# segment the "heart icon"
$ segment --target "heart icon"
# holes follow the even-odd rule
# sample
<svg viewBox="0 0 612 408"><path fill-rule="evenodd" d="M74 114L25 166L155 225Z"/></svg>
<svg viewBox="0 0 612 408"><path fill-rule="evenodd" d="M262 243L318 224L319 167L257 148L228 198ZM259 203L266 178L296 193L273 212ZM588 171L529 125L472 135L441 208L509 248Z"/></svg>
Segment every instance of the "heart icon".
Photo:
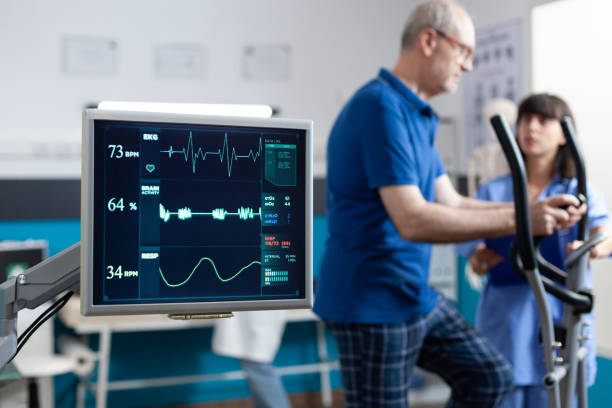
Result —
<svg viewBox="0 0 612 408"><path fill-rule="evenodd" d="M146 170L150 173L152 173L155 169L155 165L153 164L147 164L146 166Z"/></svg>

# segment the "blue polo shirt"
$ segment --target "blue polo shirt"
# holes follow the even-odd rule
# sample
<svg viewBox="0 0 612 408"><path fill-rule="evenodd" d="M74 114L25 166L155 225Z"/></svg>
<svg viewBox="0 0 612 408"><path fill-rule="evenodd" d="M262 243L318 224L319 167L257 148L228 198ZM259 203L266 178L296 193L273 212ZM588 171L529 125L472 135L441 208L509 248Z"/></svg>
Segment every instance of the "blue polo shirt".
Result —
<svg viewBox="0 0 612 408"><path fill-rule="evenodd" d="M422 100L389 71L382 69L377 77L358 90L346 105L335 122L329 138L327 156L327 206L329 225L329 234L320 270L313 311L324 319L336 322L387 323L411 321L425 314L435 306L438 294L428 285L431 245L402 239L383 206L378 190L381 186L396 185L416 185L427 201L434 201L435 180L445 172L434 143L435 135L439 119L430 106Z"/></svg>

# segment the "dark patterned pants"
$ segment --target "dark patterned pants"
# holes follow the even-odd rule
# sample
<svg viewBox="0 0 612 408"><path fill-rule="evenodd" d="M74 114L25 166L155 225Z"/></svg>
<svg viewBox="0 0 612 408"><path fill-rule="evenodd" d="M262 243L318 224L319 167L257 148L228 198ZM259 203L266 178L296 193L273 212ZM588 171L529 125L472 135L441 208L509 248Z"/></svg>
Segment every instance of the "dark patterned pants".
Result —
<svg viewBox="0 0 612 408"><path fill-rule="evenodd" d="M426 370L437 374L447 382L453 391L447 407L497 407L513 387L513 376L511 366L498 351L462 317L455 306L440 294L438 304L431 312L415 321L407 323L377 324L343 323L326 322L334 335L339 351L343 384L347 408L358 407L408 407L408 391L414 364Z"/></svg>

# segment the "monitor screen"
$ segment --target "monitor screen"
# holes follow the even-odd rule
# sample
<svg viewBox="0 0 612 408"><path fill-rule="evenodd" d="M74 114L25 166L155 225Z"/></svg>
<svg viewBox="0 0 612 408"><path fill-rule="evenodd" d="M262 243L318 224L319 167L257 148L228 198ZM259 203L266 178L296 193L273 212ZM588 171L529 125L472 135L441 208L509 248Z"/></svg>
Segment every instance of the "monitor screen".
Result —
<svg viewBox="0 0 612 408"><path fill-rule="evenodd" d="M215 312L311 307L312 302L312 187L311 164L312 122L302 120L260 119L88 110L84 114L82 273L81 278L82 310L84 314Z"/></svg>
<svg viewBox="0 0 612 408"><path fill-rule="evenodd" d="M39 263L47 257L48 251L48 242L45 240L27 240L25 241L4 241L0 242L0 283L11 277L16 276L24 272L29 268Z"/></svg>

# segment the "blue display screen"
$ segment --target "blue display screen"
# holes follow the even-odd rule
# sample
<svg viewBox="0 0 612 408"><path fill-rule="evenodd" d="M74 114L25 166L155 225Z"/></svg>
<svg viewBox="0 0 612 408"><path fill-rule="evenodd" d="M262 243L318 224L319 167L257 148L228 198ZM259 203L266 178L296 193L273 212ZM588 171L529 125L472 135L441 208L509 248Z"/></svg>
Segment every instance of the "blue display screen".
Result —
<svg viewBox="0 0 612 408"><path fill-rule="evenodd" d="M304 130L231 126L195 125L94 120L94 284L93 301L94 305L206 302L305 298L306 143Z"/></svg>

